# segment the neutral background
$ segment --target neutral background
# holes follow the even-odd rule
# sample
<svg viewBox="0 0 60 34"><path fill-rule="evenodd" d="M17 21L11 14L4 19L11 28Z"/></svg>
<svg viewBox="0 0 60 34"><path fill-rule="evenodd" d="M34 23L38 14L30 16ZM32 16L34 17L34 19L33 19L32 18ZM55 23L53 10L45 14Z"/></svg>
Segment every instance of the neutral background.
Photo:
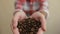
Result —
<svg viewBox="0 0 60 34"><path fill-rule="evenodd" d="M14 9L14 1L16 0L0 0L0 34L12 34L11 27L10 29L11 20L13 15ZM60 34L60 0L48 0L49 2L49 11L50 15L47 21L47 31L43 34Z"/></svg>

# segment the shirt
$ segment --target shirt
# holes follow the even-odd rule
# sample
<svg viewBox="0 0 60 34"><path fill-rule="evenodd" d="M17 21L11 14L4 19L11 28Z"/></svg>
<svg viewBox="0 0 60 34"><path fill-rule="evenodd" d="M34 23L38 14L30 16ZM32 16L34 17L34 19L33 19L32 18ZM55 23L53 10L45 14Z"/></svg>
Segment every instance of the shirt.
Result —
<svg viewBox="0 0 60 34"><path fill-rule="evenodd" d="M46 19L47 18L49 13L48 12L48 1L46 0L16 0L15 3L15 11L24 11L28 13L26 14L33 13L35 11L39 11L44 14L45 14Z"/></svg>

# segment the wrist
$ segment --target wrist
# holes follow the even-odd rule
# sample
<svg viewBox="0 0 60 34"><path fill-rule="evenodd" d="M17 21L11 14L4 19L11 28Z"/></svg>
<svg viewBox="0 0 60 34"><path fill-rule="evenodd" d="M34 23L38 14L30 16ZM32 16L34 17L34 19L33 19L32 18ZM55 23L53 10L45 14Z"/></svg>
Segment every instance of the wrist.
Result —
<svg viewBox="0 0 60 34"><path fill-rule="evenodd" d="M46 16L43 12L42 10L37 11L43 16L45 17Z"/></svg>
<svg viewBox="0 0 60 34"><path fill-rule="evenodd" d="M16 11L12 14L14 15L19 12L25 12L22 10L14 10Z"/></svg>

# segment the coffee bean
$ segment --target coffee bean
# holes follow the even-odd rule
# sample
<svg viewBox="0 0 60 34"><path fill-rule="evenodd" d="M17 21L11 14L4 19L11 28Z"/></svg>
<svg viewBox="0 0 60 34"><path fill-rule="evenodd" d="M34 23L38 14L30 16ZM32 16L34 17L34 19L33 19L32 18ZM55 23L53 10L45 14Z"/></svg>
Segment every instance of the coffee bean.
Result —
<svg viewBox="0 0 60 34"><path fill-rule="evenodd" d="M38 30L41 26L41 22L40 21L36 21L35 19L28 18L23 21L18 21L18 25L17 26L19 30L20 34L37 34Z"/></svg>

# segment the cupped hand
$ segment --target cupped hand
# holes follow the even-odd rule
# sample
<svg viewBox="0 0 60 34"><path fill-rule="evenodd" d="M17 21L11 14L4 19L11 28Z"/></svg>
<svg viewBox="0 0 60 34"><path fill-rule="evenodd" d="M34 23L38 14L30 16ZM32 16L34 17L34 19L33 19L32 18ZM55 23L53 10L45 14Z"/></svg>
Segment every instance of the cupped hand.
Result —
<svg viewBox="0 0 60 34"><path fill-rule="evenodd" d="M12 25L15 27L17 27L18 23L18 21L21 21L25 19L26 18L27 18L26 14L23 12L19 12L15 13L15 14L12 19Z"/></svg>
<svg viewBox="0 0 60 34"><path fill-rule="evenodd" d="M33 13L30 17L31 18L33 18L38 21L39 19L41 23L41 27L43 31L46 31L46 21L45 17L42 13L38 12Z"/></svg>

